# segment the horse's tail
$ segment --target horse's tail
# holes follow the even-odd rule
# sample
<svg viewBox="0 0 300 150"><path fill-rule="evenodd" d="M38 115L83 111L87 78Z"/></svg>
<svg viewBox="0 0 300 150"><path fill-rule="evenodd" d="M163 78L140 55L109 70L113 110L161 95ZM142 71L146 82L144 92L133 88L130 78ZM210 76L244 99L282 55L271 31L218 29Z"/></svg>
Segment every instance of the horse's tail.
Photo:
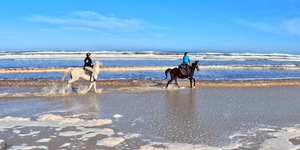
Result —
<svg viewBox="0 0 300 150"><path fill-rule="evenodd" d="M169 68L165 70L165 74L166 78L163 80L167 79L168 75L168 74L172 69Z"/></svg>
<svg viewBox="0 0 300 150"><path fill-rule="evenodd" d="M69 74L72 70L74 68L67 68L64 72L63 77L62 75L61 81L64 81L65 77L66 79L67 74Z"/></svg>

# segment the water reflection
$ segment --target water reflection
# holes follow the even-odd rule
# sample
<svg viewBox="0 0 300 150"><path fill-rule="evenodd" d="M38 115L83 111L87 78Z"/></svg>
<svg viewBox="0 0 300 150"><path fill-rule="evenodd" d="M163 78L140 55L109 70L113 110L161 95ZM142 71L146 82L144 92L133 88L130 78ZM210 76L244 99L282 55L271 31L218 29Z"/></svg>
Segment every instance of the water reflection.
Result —
<svg viewBox="0 0 300 150"><path fill-rule="evenodd" d="M70 96L64 97L63 101L64 107L66 111L66 115L81 115L85 118L83 119L99 119L100 111L100 107L99 109L100 104L99 103L100 97L101 96L94 93L88 93L84 95L72 96Z"/></svg>
<svg viewBox="0 0 300 150"><path fill-rule="evenodd" d="M168 116L176 118L178 122L184 122L193 119L194 116L195 118L195 90L193 89L190 89L186 90L166 91L166 108L168 111Z"/></svg>
<svg viewBox="0 0 300 150"><path fill-rule="evenodd" d="M195 124L198 124L196 111L195 110L195 104L196 100L195 93L195 89L188 89L186 90L182 90L166 91L164 96L165 104L164 112L163 110L161 116L162 114L161 120L157 121L153 132L165 140L175 142L180 142L195 143L194 139L198 139L199 134L195 132L196 128Z"/></svg>

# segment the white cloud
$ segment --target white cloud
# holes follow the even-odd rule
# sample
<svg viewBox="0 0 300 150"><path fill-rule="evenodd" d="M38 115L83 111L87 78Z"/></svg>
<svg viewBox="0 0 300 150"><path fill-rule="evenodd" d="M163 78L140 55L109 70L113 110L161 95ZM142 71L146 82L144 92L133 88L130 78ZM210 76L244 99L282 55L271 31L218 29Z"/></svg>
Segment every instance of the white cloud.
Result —
<svg viewBox="0 0 300 150"><path fill-rule="evenodd" d="M263 31L274 33L278 33L281 31L279 31L277 26L276 25L263 22L253 22L245 20L239 19L234 19L234 21L235 23L250 27L256 29Z"/></svg>
<svg viewBox="0 0 300 150"><path fill-rule="evenodd" d="M282 19L272 23L264 22L256 22L244 20L239 19L235 19L234 21L235 23L250 27L255 29L267 32L278 34L287 35L300 36L300 18L293 18L291 19Z"/></svg>
<svg viewBox="0 0 300 150"><path fill-rule="evenodd" d="M293 18L295 19L291 19L282 21L282 26L285 31L291 34L298 36L300 36L300 18Z"/></svg>
<svg viewBox="0 0 300 150"><path fill-rule="evenodd" d="M45 23L57 25L60 29L66 29L79 28L92 31L93 30L97 30L102 29L110 31L134 32L149 28L154 28L152 27L156 25L151 25L146 22L142 20L131 18L133 19L120 19L115 17L107 16L102 15L94 12L88 11L77 11L68 16L60 17L53 17L38 15L34 15L29 18L25 20L41 23Z"/></svg>

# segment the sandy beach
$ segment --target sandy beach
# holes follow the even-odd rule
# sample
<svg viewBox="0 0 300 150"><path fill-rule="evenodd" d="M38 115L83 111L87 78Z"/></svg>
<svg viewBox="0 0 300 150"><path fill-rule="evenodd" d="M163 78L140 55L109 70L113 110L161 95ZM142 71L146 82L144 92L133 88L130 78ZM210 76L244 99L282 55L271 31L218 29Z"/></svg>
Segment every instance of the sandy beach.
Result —
<svg viewBox="0 0 300 150"><path fill-rule="evenodd" d="M0 4L0 66L0 150L300 150L300 0L285 1L281 0L247 1L230 0L208 1L150 0L111 1L97 0L80 1L44 0L2 0Z"/></svg>
<svg viewBox="0 0 300 150"><path fill-rule="evenodd" d="M92 91L83 95L75 93L78 89L87 86L88 82L79 82L75 84L72 93L60 95L61 86L65 83L58 81L18 81L2 80L1 84L0 111L0 148L27 149L159 149L279 149L300 149L300 125L299 92L300 88L299 81L257 81L213 82L197 81L197 88L188 89L188 82L182 80L179 84L185 88L178 88L173 85L168 89L164 89L165 81L99 81L97 85L102 90L102 94L97 94Z"/></svg>

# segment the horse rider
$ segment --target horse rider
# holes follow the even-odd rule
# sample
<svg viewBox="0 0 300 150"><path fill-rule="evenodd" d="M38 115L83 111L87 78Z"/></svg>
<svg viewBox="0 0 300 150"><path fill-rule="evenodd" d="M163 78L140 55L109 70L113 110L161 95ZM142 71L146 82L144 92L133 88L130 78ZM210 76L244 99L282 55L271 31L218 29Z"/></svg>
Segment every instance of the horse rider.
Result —
<svg viewBox="0 0 300 150"><path fill-rule="evenodd" d="M188 52L185 52L183 57L183 61L181 65L179 66L182 66L183 69L186 70L188 78L190 77L190 68L189 70L190 62L190 57L188 56Z"/></svg>
<svg viewBox="0 0 300 150"><path fill-rule="evenodd" d="M95 79L94 75L95 73L95 69L94 71L91 57L91 53L87 53L86 56L85 60L84 61L84 69L90 71L91 73L90 81L92 81L92 76L94 81Z"/></svg>

